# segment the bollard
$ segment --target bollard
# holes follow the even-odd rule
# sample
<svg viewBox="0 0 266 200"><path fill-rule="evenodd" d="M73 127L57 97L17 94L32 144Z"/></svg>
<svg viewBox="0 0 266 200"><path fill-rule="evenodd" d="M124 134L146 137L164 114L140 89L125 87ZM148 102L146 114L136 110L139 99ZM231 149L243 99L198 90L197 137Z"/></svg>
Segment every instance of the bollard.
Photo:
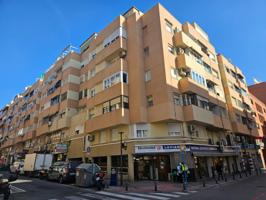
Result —
<svg viewBox="0 0 266 200"><path fill-rule="evenodd" d="M128 191L128 183L126 181L125 186L125 191Z"/></svg>
<svg viewBox="0 0 266 200"><path fill-rule="evenodd" d="M154 181L154 191L157 191L157 183L158 182Z"/></svg>
<svg viewBox="0 0 266 200"><path fill-rule="evenodd" d="M225 174L224 178L225 182L227 182L227 178Z"/></svg>
<svg viewBox="0 0 266 200"><path fill-rule="evenodd" d="M247 171L245 169L245 176L248 177Z"/></svg>
<svg viewBox="0 0 266 200"><path fill-rule="evenodd" d="M232 176L233 180L235 180L235 173L233 171Z"/></svg>
<svg viewBox="0 0 266 200"><path fill-rule="evenodd" d="M242 179L242 175L240 170L239 173L239 178Z"/></svg>
<svg viewBox="0 0 266 200"><path fill-rule="evenodd" d="M203 187L206 187L206 183L204 178L203 181Z"/></svg>
<svg viewBox="0 0 266 200"><path fill-rule="evenodd" d="M258 173L258 169L256 167L256 173L257 177L259 174Z"/></svg>
<svg viewBox="0 0 266 200"><path fill-rule="evenodd" d="M218 180L216 178L215 180L216 184L218 184Z"/></svg>

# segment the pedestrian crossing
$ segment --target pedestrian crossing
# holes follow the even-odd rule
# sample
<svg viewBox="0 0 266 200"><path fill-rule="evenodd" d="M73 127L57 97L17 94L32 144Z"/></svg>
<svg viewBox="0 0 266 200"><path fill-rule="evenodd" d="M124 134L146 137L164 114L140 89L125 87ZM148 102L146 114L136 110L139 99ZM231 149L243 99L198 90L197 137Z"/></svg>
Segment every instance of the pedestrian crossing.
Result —
<svg viewBox="0 0 266 200"><path fill-rule="evenodd" d="M127 192L123 193L106 191L98 191L96 192L80 192L74 195L66 196L62 198L56 199L48 199L51 200L168 200L181 198L192 194L197 192L198 191L178 192L167 192L169 193L163 192L149 192L145 193L131 192Z"/></svg>

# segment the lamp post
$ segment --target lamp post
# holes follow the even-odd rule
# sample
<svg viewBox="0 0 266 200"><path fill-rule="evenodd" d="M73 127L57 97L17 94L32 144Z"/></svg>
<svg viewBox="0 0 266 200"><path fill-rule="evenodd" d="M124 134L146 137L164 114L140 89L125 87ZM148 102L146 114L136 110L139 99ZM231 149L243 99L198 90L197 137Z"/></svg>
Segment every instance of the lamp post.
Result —
<svg viewBox="0 0 266 200"><path fill-rule="evenodd" d="M119 169L120 173L120 186L124 185L123 184L123 175L122 171L123 161L123 150L125 147L125 145L123 145L122 137L123 137L124 132L119 132L120 136L120 171Z"/></svg>

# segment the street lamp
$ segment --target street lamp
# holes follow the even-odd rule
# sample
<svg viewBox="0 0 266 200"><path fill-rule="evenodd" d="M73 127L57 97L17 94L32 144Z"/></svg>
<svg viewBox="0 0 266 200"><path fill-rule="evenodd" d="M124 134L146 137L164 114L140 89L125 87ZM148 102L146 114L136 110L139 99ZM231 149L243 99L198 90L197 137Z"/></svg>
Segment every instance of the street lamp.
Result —
<svg viewBox="0 0 266 200"><path fill-rule="evenodd" d="M127 144L123 143L122 139L124 132L119 132L120 136L120 186L124 185L123 184L123 176L122 172L123 162L123 149L127 150L126 149L126 145Z"/></svg>

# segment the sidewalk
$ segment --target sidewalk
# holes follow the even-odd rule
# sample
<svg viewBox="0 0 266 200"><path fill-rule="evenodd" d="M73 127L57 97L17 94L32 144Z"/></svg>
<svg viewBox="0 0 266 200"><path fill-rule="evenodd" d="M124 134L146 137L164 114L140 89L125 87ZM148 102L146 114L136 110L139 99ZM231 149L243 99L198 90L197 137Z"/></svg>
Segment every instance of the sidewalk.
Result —
<svg viewBox="0 0 266 200"><path fill-rule="evenodd" d="M200 190L219 186L247 179L248 178L257 176L256 173L247 176L243 173L241 179L239 175L240 174L235 175L235 180L233 180L233 176L226 177L227 180L221 180L216 182L216 180L214 179L208 178L210 179L205 180L205 186L203 186L203 180L201 179L196 182L188 182L188 191ZM127 189L128 191L133 192L138 192L142 193L155 191L156 186L154 181L136 181L133 183L129 183ZM170 192L183 191L183 184L179 182L180 183L166 182L156 181L157 189L157 191L162 192ZM110 186L104 190L107 190L105 191L118 192L126 192L126 188L125 183L122 187L120 186ZM264 176L264 172L263 174L259 174L259 176Z"/></svg>

